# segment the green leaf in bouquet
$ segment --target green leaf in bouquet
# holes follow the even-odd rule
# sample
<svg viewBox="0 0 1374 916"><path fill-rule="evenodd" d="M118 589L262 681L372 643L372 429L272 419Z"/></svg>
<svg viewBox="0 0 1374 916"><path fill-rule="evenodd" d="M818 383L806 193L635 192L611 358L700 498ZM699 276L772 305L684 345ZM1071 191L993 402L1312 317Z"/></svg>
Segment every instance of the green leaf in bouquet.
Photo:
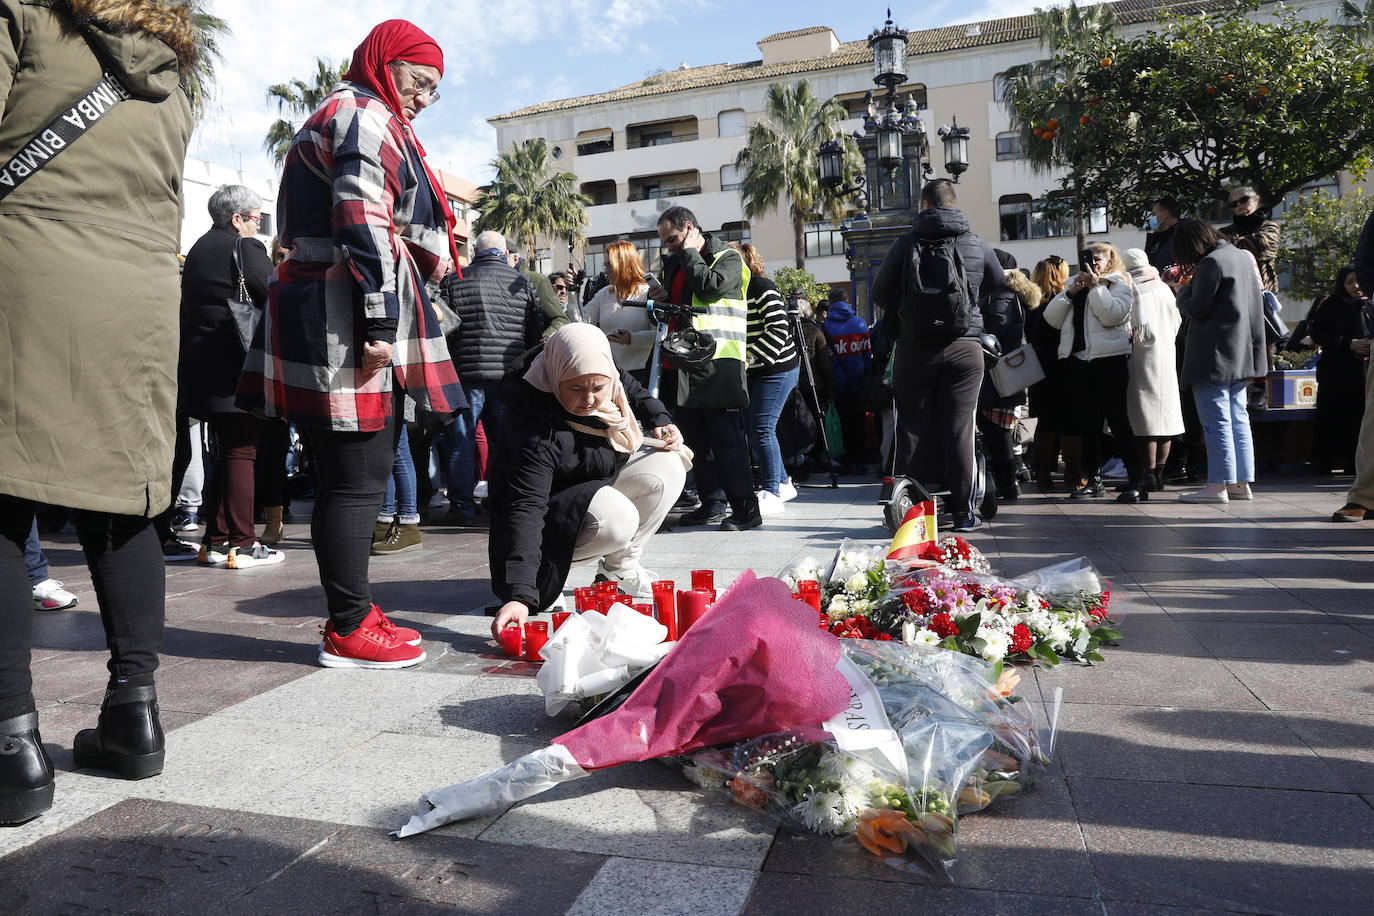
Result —
<svg viewBox="0 0 1374 916"><path fill-rule="evenodd" d="M1090 650L1085 657L1088 662L1101 662L1105 661L1104 656L1099 652L1095 650Z"/></svg>
<svg viewBox="0 0 1374 916"><path fill-rule="evenodd" d="M959 619L956 624L960 635L966 637L971 637L977 632L981 624L982 613L975 613Z"/></svg>
<svg viewBox="0 0 1374 916"><path fill-rule="evenodd" d="M1109 626L1100 626L1092 630L1098 641L1107 642L1114 642L1119 641L1122 637L1121 632Z"/></svg>
<svg viewBox="0 0 1374 916"><path fill-rule="evenodd" d="M1051 666L1058 665L1061 661L1060 657L1051 647L1046 644L1040 643L1033 646L1033 651L1040 660Z"/></svg>

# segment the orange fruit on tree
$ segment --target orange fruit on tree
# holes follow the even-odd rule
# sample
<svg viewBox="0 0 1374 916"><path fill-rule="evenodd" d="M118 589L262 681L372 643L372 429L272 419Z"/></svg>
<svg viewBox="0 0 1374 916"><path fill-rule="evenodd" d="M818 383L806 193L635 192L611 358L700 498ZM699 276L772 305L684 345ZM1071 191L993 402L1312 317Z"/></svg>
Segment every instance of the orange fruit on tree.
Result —
<svg viewBox="0 0 1374 916"><path fill-rule="evenodd" d="M1055 131L1060 125L1060 120L1052 118L1047 121L1045 126L1048 131Z"/></svg>
<svg viewBox="0 0 1374 916"><path fill-rule="evenodd" d="M1210 95L1215 96L1218 92L1217 87L1213 86L1207 86L1206 89L1206 93Z"/></svg>
<svg viewBox="0 0 1374 916"><path fill-rule="evenodd" d="M1257 89L1257 94L1262 97L1268 95L1270 91L1266 86L1261 85Z"/></svg>
<svg viewBox="0 0 1374 916"><path fill-rule="evenodd" d="M1086 115L1082 115L1079 119L1080 126L1085 126L1091 123L1092 119Z"/></svg>
<svg viewBox="0 0 1374 916"><path fill-rule="evenodd" d="M1111 66L1114 60L1109 56L1104 56L1106 57L1101 58L1099 62L1100 67L1107 68Z"/></svg>

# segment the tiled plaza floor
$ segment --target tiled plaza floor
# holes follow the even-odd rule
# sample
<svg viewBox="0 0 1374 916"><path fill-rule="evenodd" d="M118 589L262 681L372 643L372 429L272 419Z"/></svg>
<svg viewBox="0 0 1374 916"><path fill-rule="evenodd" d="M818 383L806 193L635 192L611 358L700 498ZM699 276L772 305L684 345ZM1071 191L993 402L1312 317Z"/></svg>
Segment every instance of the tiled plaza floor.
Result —
<svg viewBox="0 0 1374 916"><path fill-rule="evenodd" d="M1342 502L1343 482L1281 478L1260 484L1257 501L1219 506L1179 504L1171 493L1142 506L1030 496L973 536L1001 572L1013 574L1083 553L1115 580L1114 602L1126 639L1100 666L1036 672L1041 685L1062 685L1066 701L1053 773L1016 805L964 819L953 885L938 886L812 838L793 835L650 762L599 773L488 817L401 842L388 838L422 792L487 770L543 744L568 726L545 717L528 666L495 659L488 638L485 534L429 527L423 552L373 562L377 598L397 621L423 629L431 659L419 669L395 672L325 670L314 665L322 604L303 519L289 526L285 565L250 572L169 567L167 640L158 689L169 740L166 772L135 783L72 769L71 736L95 721L104 681L103 638L88 577L70 535L48 540L54 575L82 598L78 609L38 616L34 661L44 738L60 770L54 810L23 828L0 829L0 911L15 913L509 912L522 914L919 912L1157 914L1186 912L1369 913L1374 901L1374 524L1334 525L1324 518ZM648 564L667 577L711 565L723 582L749 567L767 575L805 555L825 556L843 537L881 541L874 486L848 482L839 490L805 489L784 518L753 532L677 531L654 539Z"/></svg>

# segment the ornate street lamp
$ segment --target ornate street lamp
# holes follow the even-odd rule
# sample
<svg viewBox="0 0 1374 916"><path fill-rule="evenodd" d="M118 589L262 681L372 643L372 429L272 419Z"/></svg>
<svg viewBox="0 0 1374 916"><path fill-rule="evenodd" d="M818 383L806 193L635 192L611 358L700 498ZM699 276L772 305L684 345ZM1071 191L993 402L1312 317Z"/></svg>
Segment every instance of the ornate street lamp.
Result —
<svg viewBox="0 0 1374 916"><path fill-rule="evenodd" d="M832 139L823 142L820 147L818 156L820 180L820 185L829 190L834 190L844 183L843 166L843 149L841 143L837 140Z"/></svg>
<svg viewBox="0 0 1374 916"><path fill-rule="evenodd" d="M941 127L938 132L943 141L945 152L945 163L946 169L956 184L959 180L959 176L969 168L968 153L969 136L970 130L966 127L959 127L955 118L950 126Z"/></svg>
<svg viewBox="0 0 1374 916"><path fill-rule="evenodd" d="M869 36L868 43L874 53L874 83L893 90L906 80L906 55L908 32L894 25L889 7L887 11L887 19L882 29L877 29Z"/></svg>

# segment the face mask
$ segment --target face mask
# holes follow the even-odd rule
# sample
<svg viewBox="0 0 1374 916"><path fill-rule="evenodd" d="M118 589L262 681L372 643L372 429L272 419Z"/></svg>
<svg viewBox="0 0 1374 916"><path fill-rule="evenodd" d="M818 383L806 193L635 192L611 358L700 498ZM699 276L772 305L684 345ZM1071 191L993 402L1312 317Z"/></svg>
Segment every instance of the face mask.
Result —
<svg viewBox="0 0 1374 916"><path fill-rule="evenodd" d="M1151 214L1146 221L1146 227L1147 231L1152 232L1158 231L1159 227L1159 221L1156 215Z"/></svg>

